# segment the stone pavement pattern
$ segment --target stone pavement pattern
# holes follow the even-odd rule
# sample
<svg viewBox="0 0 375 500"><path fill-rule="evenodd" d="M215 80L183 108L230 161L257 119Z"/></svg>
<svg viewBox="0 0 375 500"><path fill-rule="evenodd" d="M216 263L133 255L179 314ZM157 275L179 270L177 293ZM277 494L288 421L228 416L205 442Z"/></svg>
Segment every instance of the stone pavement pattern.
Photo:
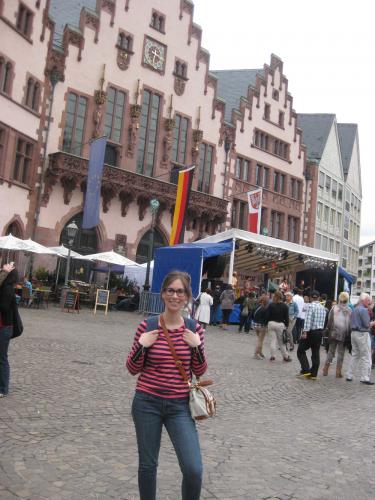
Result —
<svg viewBox="0 0 375 500"><path fill-rule="evenodd" d="M135 327L141 318L135 313L110 313L107 318L101 312L95 317L87 310L80 314L64 313L51 306L49 310L22 310L26 330L22 337L12 342L10 352L12 375L10 396L0 401L0 499L57 500L122 499L137 500L137 451L130 409L135 380L123 367L125 357L131 345ZM199 424L200 437L205 469L202 499L359 500L375 498L374 449L375 427L373 423L375 388L335 379L333 373L315 382L297 379L298 363L294 356L293 363L252 360L255 336L236 333L235 327L225 332L209 326L206 339L210 375L215 381L214 391L218 397L218 417ZM169 440L164 434L158 476L158 500L178 500L180 496L180 472Z"/></svg>

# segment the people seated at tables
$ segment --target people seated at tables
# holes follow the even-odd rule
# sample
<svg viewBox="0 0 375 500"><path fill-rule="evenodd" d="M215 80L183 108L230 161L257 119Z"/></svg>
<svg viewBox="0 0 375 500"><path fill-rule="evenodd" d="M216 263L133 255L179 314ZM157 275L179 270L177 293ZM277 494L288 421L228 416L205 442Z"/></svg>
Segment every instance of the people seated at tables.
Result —
<svg viewBox="0 0 375 500"><path fill-rule="evenodd" d="M126 298L122 300L115 306L114 307L115 310L124 311L134 311L138 309L140 300L140 292L139 287L135 286L133 289L133 294L130 298Z"/></svg>

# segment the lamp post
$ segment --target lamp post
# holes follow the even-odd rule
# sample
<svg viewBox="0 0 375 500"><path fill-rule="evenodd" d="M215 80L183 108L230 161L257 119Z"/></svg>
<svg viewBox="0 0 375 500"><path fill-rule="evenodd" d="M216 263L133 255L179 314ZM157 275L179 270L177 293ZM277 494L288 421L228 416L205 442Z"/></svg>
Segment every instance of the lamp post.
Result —
<svg viewBox="0 0 375 500"><path fill-rule="evenodd" d="M66 268L65 273L65 278L64 287L66 288L68 284L70 267L71 252L71 248L74 242L75 237L78 231L78 227L75 222L76 221L72 221L67 227L68 243L68 252Z"/></svg>
<svg viewBox="0 0 375 500"><path fill-rule="evenodd" d="M156 215L160 205L159 201L156 199L152 199L150 202L150 207L152 216L151 229L150 240L150 244L148 250L148 256L145 281L144 287L144 291L149 291L150 287L149 281L150 273L150 266L153 255L154 247L154 230Z"/></svg>

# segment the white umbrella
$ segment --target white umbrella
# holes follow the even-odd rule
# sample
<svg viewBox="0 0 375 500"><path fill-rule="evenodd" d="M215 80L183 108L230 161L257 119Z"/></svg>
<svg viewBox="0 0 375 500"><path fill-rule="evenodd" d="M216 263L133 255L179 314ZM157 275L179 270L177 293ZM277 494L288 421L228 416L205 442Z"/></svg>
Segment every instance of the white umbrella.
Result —
<svg viewBox="0 0 375 500"><path fill-rule="evenodd" d="M87 255L86 258L90 258L92 260L99 261L122 266L134 265L138 266L139 264L117 253L112 250L112 251L105 252L94 254Z"/></svg>
<svg viewBox="0 0 375 500"><path fill-rule="evenodd" d="M60 271L61 260L60 258L67 258L70 250L63 245L58 246L60 247L49 247L51 251L52 250L55 251L58 256L59 257L58 262L56 274L56 284L55 282L56 289L58 283ZM87 260L91 261L92 260L88 258L72 250L71 249L70 254L71 258L79 260Z"/></svg>
<svg viewBox="0 0 375 500"><path fill-rule="evenodd" d="M47 247L44 246L30 239L26 239L28 240L23 240L23 241L27 248L24 250L32 253L43 254L47 254L58 255L56 251Z"/></svg>
<svg viewBox="0 0 375 500"><path fill-rule="evenodd" d="M13 236L12 234L8 234L10 235L0 237L0 247L1 249L12 250L21 250L28 251L27 246L24 240L18 238Z"/></svg>
<svg viewBox="0 0 375 500"><path fill-rule="evenodd" d="M49 247L50 250L52 250L57 253L58 256L64 258L68 257L69 249L64 246L65 245L61 245L58 247ZM72 250L70 252L71 259L72 258L79 260L88 260L90 261L93 260L84 255L82 255Z"/></svg>
<svg viewBox="0 0 375 500"><path fill-rule="evenodd" d="M114 265L127 266L139 266L136 262L129 259L117 253L112 250L112 251L105 252L94 254L87 255L86 257L96 261L105 262L109 264L108 276L107 283L107 289L108 289L110 273L110 267L113 263Z"/></svg>

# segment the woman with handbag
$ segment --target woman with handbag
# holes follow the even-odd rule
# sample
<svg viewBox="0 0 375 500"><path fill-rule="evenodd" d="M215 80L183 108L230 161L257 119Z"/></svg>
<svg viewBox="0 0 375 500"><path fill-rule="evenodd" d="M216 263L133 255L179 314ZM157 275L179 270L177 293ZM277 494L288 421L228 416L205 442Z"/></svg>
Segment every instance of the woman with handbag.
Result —
<svg viewBox="0 0 375 500"><path fill-rule="evenodd" d="M161 295L165 305L165 312L159 317L154 317L144 321L138 326L132 349L127 359L126 366L132 375L139 374L135 395L132 406L132 414L136 430L139 459L138 482L141 500L156 500L156 476L162 429L164 425L173 444L183 476L182 485L182 500L199 500L202 480L202 462L197 430L189 408L189 387L180 372L199 377L206 371L207 367L204 349L204 333L202 327L194 320L181 317L181 310L192 297L189 274L177 271L173 271L166 276L162 284ZM175 355L179 358L181 366L175 361ZM172 344L174 354L170 346Z"/></svg>
<svg viewBox="0 0 375 500"><path fill-rule="evenodd" d="M9 344L12 337L14 316L14 309L16 302L14 286L18 280L18 275L14 267L13 263L4 266L0 274L0 398L7 396L9 392L10 370L8 355Z"/></svg>

